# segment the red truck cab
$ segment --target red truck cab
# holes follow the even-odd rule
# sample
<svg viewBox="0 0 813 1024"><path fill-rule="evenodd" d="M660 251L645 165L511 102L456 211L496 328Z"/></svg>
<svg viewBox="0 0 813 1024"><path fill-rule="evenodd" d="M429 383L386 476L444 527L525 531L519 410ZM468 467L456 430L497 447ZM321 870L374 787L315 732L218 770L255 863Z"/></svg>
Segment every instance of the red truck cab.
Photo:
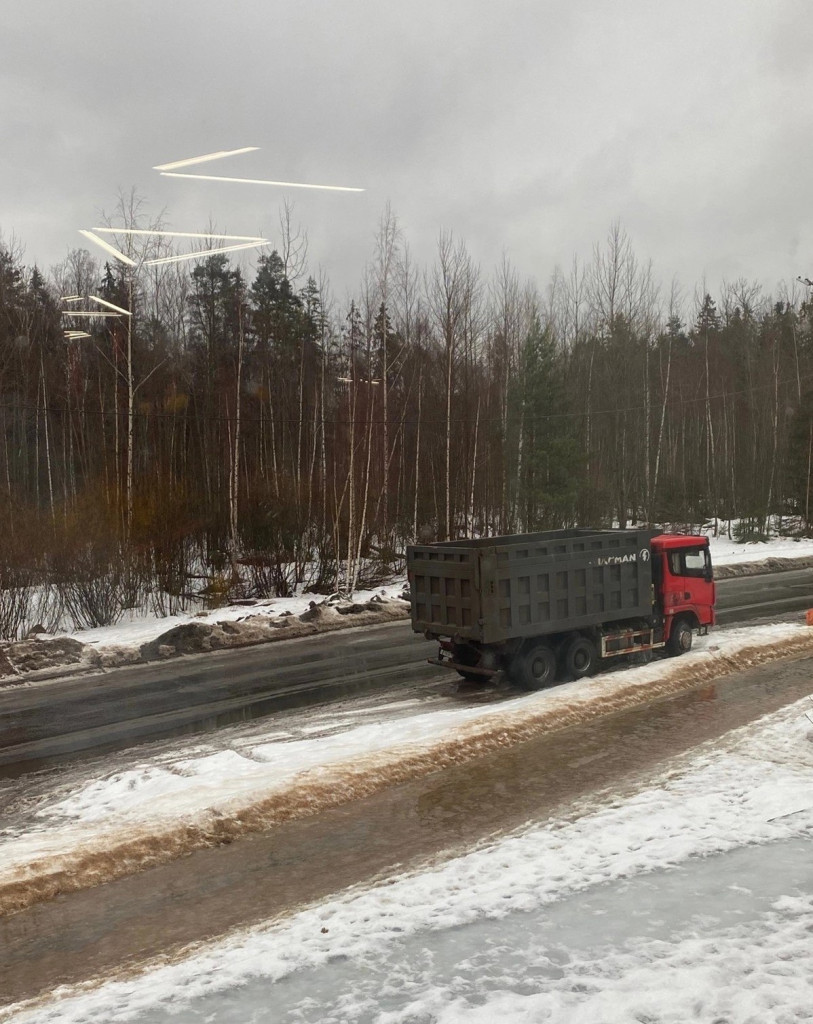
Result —
<svg viewBox="0 0 813 1024"><path fill-rule="evenodd" d="M679 634L685 630L706 629L715 622L714 609L716 595L708 539L700 536L672 534L659 534L652 539L653 581L655 592L655 604L663 615L665 640L670 647L683 646ZM687 642L691 646L690 634Z"/></svg>

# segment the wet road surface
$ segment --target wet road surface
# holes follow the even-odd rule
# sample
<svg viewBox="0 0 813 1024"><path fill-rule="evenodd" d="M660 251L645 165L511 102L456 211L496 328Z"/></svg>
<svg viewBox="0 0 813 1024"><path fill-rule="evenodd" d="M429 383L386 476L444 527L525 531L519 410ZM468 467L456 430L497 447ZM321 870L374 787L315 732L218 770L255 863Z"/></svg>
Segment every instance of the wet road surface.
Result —
<svg viewBox="0 0 813 1024"><path fill-rule="evenodd" d="M31 770L83 751L115 750L155 737L200 733L283 710L385 688L395 683L410 685L444 675L425 663L435 649L411 629L408 619L392 624L365 627L234 650L192 656L36 685L0 689L0 769ZM807 608L813 603L813 568L719 581L717 621L726 624Z"/></svg>
<svg viewBox="0 0 813 1024"><path fill-rule="evenodd" d="M395 682L409 684L440 675L426 661L430 644L412 632L408 620L364 627L233 650L184 657L157 664L139 665L91 675L0 691L0 767L22 766L27 772L78 752L122 749L141 740L209 731L283 710L384 688Z"/></svg>

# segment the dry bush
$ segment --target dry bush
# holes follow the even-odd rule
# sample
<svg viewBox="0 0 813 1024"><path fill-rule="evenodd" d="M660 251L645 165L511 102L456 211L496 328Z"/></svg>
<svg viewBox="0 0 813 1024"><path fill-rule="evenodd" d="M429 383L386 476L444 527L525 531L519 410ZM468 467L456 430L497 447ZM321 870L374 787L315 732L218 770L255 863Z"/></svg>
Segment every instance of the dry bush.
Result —
<svg viewBox="0 0 813 1024"><path fill-rule="evenodd" d="M43 546L49 538L48 524L44 523L37 514L15 515L13 509L3 508L0 513L6 526L0 538L0 640L15 640L24 637L34 626L43 622L48 616L49 592L46 575L43 570Z"/></svg>
<svg viewBox="0 0 813 1024"><path fill-rule="evenodd" d="M147 595L146 602L156 614L164 616L177 614L186 610L199 599L198 587L203 575L201 568L205 560L202 554L204 543L202 536L203 523L189 510L197 504L181 486L170 490L165 488L139 494L135 506L133 546L141 580Z"/></svg>
<svg viewBox="0 0 813 1024"><path fill-rule="evenodd" d="M32 590L31 574L23 568L6 565L0 565L0 640L16 640L26 635L33 624L31 620Z"/></svg>
<svg viewBox="0 0 813 1024"><path fill-rule="evenodd" d="M116 514L99 495L89 492L80 499L74 509L59 522L56 542L50 559L51 581L58 594L66 617L75 628L90 628L115 624L125 609L138 603L141 584L119 539L119 526Z"/></svg>

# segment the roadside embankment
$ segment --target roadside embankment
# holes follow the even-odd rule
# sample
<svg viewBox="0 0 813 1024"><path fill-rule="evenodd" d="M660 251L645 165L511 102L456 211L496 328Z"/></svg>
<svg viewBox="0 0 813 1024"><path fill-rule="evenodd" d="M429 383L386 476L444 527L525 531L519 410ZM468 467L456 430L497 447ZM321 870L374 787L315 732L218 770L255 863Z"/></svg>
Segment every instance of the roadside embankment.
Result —
<svg viewBox="0 0 813 1024"><path fill-rule="evenodd" d="M737 577L746 577L809 568L813 568L813 556L807 556L798 558L772 557L757 561L718 565L714 565L714 577L719 580Z"/></svg>

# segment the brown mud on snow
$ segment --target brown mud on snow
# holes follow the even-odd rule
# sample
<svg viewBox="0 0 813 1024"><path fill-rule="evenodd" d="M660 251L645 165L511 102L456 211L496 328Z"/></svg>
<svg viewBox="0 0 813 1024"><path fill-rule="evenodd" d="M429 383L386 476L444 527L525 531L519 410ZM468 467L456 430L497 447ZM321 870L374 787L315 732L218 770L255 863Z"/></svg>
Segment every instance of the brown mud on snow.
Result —
<svg viewBox="0 0 813 1024"><path fill-rule="evenodd" d="M142 871L198 850L227 843L291 820L307 817L449 767L457 766L547 732L559 731L650 702L665 699L734 673L785 658L813 656L813 630L798 636L744 648L730 654L715 651L649 666L621 679L610 673L590 681L589 686L554 689L527 699L527 703L451 729L431 741L387 749L323 768L304 771L283 787L240 806L232 805L228 813L209 811L198 814L196 819L166 825L157 823L101 836L85 846L13 869L0 879L0 915L12 914L65 893L91 887Z"/></svg>
<svg viewBox="0 0 813 1024"><path fill-rule="evenodd" d="M61 674L69 674L73 671L85 671L99 668L102 663L101 655L90 646L68 637L51 638L38 635L19 641L0 645L0 687L11 685L28 679L46 677L57 670Z"/></svg>

